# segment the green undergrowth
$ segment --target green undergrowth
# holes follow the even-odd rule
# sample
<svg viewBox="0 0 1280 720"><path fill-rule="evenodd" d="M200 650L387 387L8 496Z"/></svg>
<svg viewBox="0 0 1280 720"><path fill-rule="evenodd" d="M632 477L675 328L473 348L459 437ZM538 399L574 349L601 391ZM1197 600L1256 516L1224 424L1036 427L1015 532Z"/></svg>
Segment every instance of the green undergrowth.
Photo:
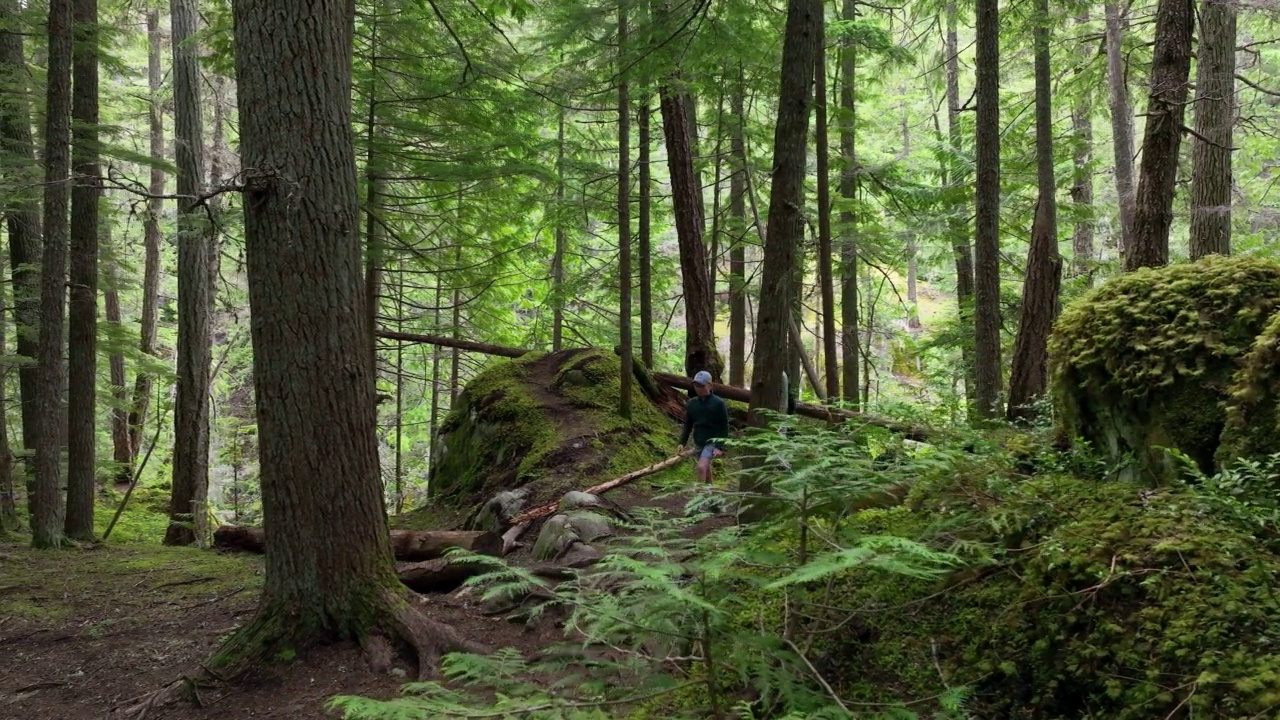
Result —
<svg viewBox="0 0 1280 720"><path fill-rule="evenodd" d="M447 682L414 685L392 704L352 697L336 701L351 719L469 717L491 713L519 715L539 708L562 718L627 717L988 718L1141 720L1166 717L1267 718L1280 703L1280 555L1275 548L1280 504L1271 497L1280 457L1213 475L1195 474L1159 488L1120 479L1093 455L1054 451L1049 432L958 433L926 445L902 442L874 429L855 432L795 425L784 435L763 432L738 443L733 452L762 459L750 479L772 482L771 513L763 522L690 536L685 530L696 519L640 514L630 533L605 547L610 553L592 572L554 587L518 568L501 568L474 580L487 598L544 585L539 611L565 618L568 644L540 658L451 656ZM560 680L554 684L534 680L549 672Z"/></svg>
<svg viewBox="0 0 1280 720"><path fill-rule="evenodd" d="M0 617L38 625L65 622L81 616L115 616L128 610L142 612L154 603L186 604L241 591L255 595L262 582L261 557L242 554L222 554L190 547L167 547L157 544L110 544L84 548L72 547L56 550L32 550L20 535L0 544L0 564L5 568L0 580Z"/></svg>
<svg viewBox="0 0 1280 720"><path fill-rule="evenodd" d="M676 439L675 423L659 411L633 384L631 419L622 419L617 411L620 388L618 357L599 349L579 349L550 354L532 353L518 359L497 361L467 384L455 408L442 425L437 450L439 454L429 480L433 497L451 504L473 503L498 490L531 485L536 499L549 499L570 489L578 489L651 464L668 454Z"/></svg>

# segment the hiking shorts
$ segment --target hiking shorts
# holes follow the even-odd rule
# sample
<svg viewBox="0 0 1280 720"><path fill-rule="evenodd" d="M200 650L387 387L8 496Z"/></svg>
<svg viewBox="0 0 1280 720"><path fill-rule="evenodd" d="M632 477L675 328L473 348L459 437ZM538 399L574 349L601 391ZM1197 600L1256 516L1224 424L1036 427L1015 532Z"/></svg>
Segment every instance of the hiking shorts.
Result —
<svg viewBox="0 0 1280 720"><path fill-rule="evenodd" d="M713 460L715 451L717 448L712 442L700 447L698 455L699 459Z"/></svg>

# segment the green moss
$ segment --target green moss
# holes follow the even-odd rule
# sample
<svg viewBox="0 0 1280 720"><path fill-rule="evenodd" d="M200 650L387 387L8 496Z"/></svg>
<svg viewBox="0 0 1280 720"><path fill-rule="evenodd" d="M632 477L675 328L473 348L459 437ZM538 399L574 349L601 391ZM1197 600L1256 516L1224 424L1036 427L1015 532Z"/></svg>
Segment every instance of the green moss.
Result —
<svg viewBox="0 0 1280 720"><path fill-rule="evenodd" d="M574 349L551 354L531 354L515 360L496 362L470 382L442 428L430 480L433 494L454 505L474 502L498 490L534 484L534 500L542 500L571 489L579 489L661 460L677 439L675 425L646 398L636 383L632 389L632 417L626 420L618 414L621 364L614 354L600 349Z"/></svg>
<svg viewBox="0 0 1280 720"><path fill-rule="evenodd" d="M1205 470L1210 472L1225 416L1223 405L1231 379L1240 362L1280 302L1280 264L1258 258L1213 256L1195 263L1141 270L1110 281L1064 310L1050 341L1051 392L1062 430L1072 438L1083 438L1115 460L1134 457L1122 478L1164 481L1171 479L1176 469L1158 445L1175 447L1191 456Z"/></svg>
<svg viewBox="0 0 1280 720"><path fill-rule="evenodd" d="M967 522L957 525L954 498L964 494L961 487L936 487L918 507L859 512L852 523L866 533L987 545L991 560L953 575L941 584L866 570L850 572L832 587L813 590L827 608L844 608L813 620L817 630L843 621L842 633L821 633L811 653L837 689L855 702L887 702L933 697L946 686L967 686L974 692L967 708L976 717L1145 719L1180 715L1238 718L1268 715L1280 700L1280 634L1273 631L1280 604L1272 589L1280 578L1280 557L1259 548L1248 532L1219 516L1187 487L1154 490L1129 482L1100 483L1072 478L1048 477L1024 482L994 505L971 509Z"/></svg>
<svg viewBox="0 0 1280 720"><path fill-rule="evenodd" d="M1217 456L1219 466L1226 466L1235 458L1257 458L1280 452L1280 313L1276 313L1257 339L1233 380L1226 408L1226 422Z"/></svg>

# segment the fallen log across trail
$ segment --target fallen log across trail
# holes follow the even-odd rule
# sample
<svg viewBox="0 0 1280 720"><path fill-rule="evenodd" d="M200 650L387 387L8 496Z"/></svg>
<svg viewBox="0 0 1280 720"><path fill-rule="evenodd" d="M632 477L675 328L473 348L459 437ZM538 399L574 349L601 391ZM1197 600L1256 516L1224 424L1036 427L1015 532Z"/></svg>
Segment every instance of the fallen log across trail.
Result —
<svg viewBox="0 0 1280 720"><path fill-rule="evenodd" d="M478 554L497 557L501 555L503 545L501 536L493 532L481 531L456 531L434 530L429 531L391 530L390 537L395 559L402 561L419 562L442 558L449 549L459 548ZM226 525L218 528L214 533L213 548L218 549L260 553L264 551L266 540L264 531L258 527Z"/></svg>
<svg viewBox="0 0 1280 720"><path fill-rule="evenodd" d="M598 495L646 476L654 474L675 465L681 460L692 452L686 451L648 466L586 489L582 492L594 495ZM533 508L524 512L512 519L512 524L515 528L533 521L553 514L559 506L559 501Z"/></svg>
<svg viewBox="0 0 1280 720"><path fill-rule="evenodd" d="M829 422L855 421L884 428L913 440L927 441L934 432L928 428L905 424L889 418L873 414L801 402L796 404L795 414ZM377 335L385 339L430 344L510 358L517 358L529 353L531 350L454 339L447 337L379 330ZM646 371L641 374L651 376L657 385L685 390L692 390L692 380L681 375ZM746 403L750 403L750 390L713 382L712 389L723 398ZM638 368L643 366L636 361Z"/></svg>

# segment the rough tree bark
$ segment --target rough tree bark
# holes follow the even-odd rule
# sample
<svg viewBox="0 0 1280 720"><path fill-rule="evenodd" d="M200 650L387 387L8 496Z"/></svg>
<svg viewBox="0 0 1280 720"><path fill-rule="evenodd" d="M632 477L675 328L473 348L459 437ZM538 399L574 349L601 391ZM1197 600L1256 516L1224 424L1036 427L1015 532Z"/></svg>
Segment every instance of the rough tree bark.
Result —
<svg viewBox="0 0 1280 720"><path fill-rule="evenodd" d="M1190 257L1195 260L1210 254L1229 255L1231 246L1232 166L1233 125L1235 120L1235 95L1237 0L1204 0L1201 4L1196 85L1195 116L1196 136L1193 140L1193 162L1190 237Z"/></svg>
<svg viewBox="0 0 1280 720"><path fill-rule="evenodd" d="M127 384L126 362L121 341L125 336L119 290L120 282L118 262L114 249L107 254L114 256L104 262L103 295L105 319L110 329L106 336L110 339L109 364L109 378L113 403L111 414L112 459L117 468L114 480L115 484L128 483L131 478L132 449L130 445L129 414L130 393ZM101 240L104 246L110 247L110 226L103 224Z"/></svg>
<svg viewBox="0 0 1280 720"><path fill-rule="evenodd" d="M417 612L395 577L379 473L371 360L366 349L355 158L350 122L354 6L344 0L286 3L269 0L241 0L234 4L237 82L241 106L256 109L241 116L241 148L248 186L245 193L245 236L260 447L264 525L267 536L265 585L257 616L234 635L213 660L215 668L264 658L282 647L304 648L321 639L368 639L392 635L416 647L423 669L446 650L475 647Z"/></svg>
<svg viewBox="0 0 1280 720"><path fill-rule="evenodd" d="M165 158L165 148L162 98L160 94L163 78L161 66L162 41L159 10L153 8L147 12L147 26L149 42L148 62L149 98L149 153L153 164L150 171L148 200L144 224L144 272L139 345L142 356L156 356L156 350L161 250L161 236L159 219L163 211L163 201L158 196L164 194L165 174L157 165ZM140 448L154 381L152 374L144 364L139 364L129 416L131 463L136 461ZM128 477L133 477L131 466Z"/></svg>
<svg viewBox="0 0 1280 720"><path fill-rule="evenodd" d="M1022 306L1011 369L1007 415L1010 420L1031 420L1035 414L1033 403L1047 390L1047 344L1051 328L1058 312L1061 275L1061 261L1058 250L1053 143L1053 124L1051 100L1052 82L1050 71L1050 27L1049 0L1037 0L1037 17L1034 30L1035 103L1037 179L1039 195L1033 225L1022 298Z"/></svg>
<svg viewBox="0 0 1280 720"><path fill-rule="evenodd" d="M1125 256L1125 271L1167 264L1169 255L1169 232L1173 217L1173 205L1185 106L1187 100L1195 10L1194 0L1162 0L1158 3L1149 96L1134 220L1132 244Z"/></svg>
<svg viewBox="0 0 1280 720"><path fill-rule="evenodd" d="M715 378L720 378L723 368L714 340L713 295L708 283L708 261L703 239L703 214L701 190L694 168L692 142L689 132L689 121L685 104L687 96L675 87L664 85L659 90L679 250L686 321L686 343L685 370L689 373L707 369ZM678 74L667 82L679 82Z"/></svg>
<svg viewBox="0 0 1280 720"><path fill-rule="evenodd" d="M65 376L63 319L66 305L66 268L68 248L68 200L70 188L70 119L73 34L73 0L50 0L48 19L48 57L45 137L44 244L41 265L41 317L39 343L38 426L35 453L35 484L32 500L32 544L39 548L57 547L62 544L65 507L61 495L60 445L63 419L63 384Z"/></svg>
<svg viewBox="0 0 1280 720"><path fill-rule="evenodd" d="M944 53L946 57L946 97L948 124L948 144L951 157L947 165L947 182L954 187L966 187L970 181L961 156L962 134L960 124L959 52L957 26L957 10L955 0L949 0L946 9L946 32ZM952 212L948 219L948 230L951 237L956 273L956 287L958 311L961 324L967 330L973 327L975 288L974 261L967 216ZM967 401L971 407L977 405L974 349L966 342L961 347L961 360Z"/></svg>
<svg viewBox="0 0 1280 720"><path fill-rule="evenodd" d="M37 188L41 178L37 176L29 99L29 72L26 65L23 34L16 30L18 0L1 0L0 8L0 77L5 84L0 95L0 138L5 154L14 161L5 171L14 188L31 188L25 192L14 192L4 206L8 234L10 269L13 287L13 299L17 354L33 361L37 358L40 327L41 280L38 266L41 260L42 222ZM38 366L27 363L18 369L23 449L35 450L35 439L39 421ZM23 165L29 168L24 172L19 171Z"/></svg>
<svg viewBox="0 0 1280 720"><path fill-rule="evenodd" d="M211 325L217 257L214 251L214 228L205 216L206 208L188 198L196 198L204 189L203 134L199 46L195 37L199 18L197 0L170 0L173 60L177 185L179 200L177 383L170 522L163 542L170 545L185 545L201 541L207 533L206 505L208 482L209 426L209 399L211 359Z"/></svg>
<svg viewBox="0 0 1280 720"><path fill-rule="evenodd" d="M73 55L72 140L72 164L77 178L71 193L68 393L68 459L66 533L71 539L92 540L94 535L94 495L96 451L97 305L99 209L98 88L98 17L97 0L74 0L75 39Z"/></svg>
<svg viewBox="0 0 1280 720"><path fill-rule="evenodd" d="M1073 273L1077 276L1084 276L1087 288L1093 286L1094 236L1094 187L1091 166L1093 147L1093 131L1092 126L1093 102L1090 93L1086 90L1078 93L1072 104L1074 178L1070 193L1077 217L1072 235L1073 263ZM1090 19L1087 10L1077 18L1076 26L1084 32Z"/></svg>
<svg viewBox="0 0 1280 720"><path fill-rule="evenodd" d="M733 237L730 247L729 288L730 300L729 385L745 386L746 350L746 309L745 240L747 234L746 195L747 191L746 174L748 170L745 154L745 86L742 70L740 65L731 101L731 133L730 150L732 158L731 163L729 210L731 230Z"/></svg>
<svg viewBox="0 0 1280 720"><path fill-rule="evenodd" d="M976 0L976 123L975 144L976 166L975 203L975 293L974 297L975 339L975 411L979 417L990 418L1000 415L1000 394L1002 389L999 219L1000 207L999 14L999 0Z"/></svg>
<svg viewBox="0 0 1280 720"><path fill-rule="evenodd" d="M1118 249L1122 255L1127 253L1132 243L1135 213L1134 166L1133 109L1127 82L1123 43L1123 35L1127 27L1127 22L1117 2L1106 2L1105 7L1105 37L1110 110L1113 139L1113 148L1116 192L1119 200L1121 235Z"/></svg>
<svg viewBox="0 0 1280 720"><path fill-rule="evenodd" d="M846 206L840 212L841 242L841 297L842 399L856 408L860 406L859 381L860 355L859 302L857 270L858 258L854 214L848 206L856 197L856 166L855 87L856 75L855 50L851 37L845 37L840 54L840 146L841 156L840 195ZM855 0L843 0L842 19L851 23L857 14Z"/></svg>
<svg viewBox="0 0 1280 720"><path fill-rule="evenodd" d="M652 367L654 362L652 274L651 221L652 184L651 171L651 125L652 109L649 103L648 92L638 108L638 169L639 173L638 240L637 252L639 289L641 350L642 361L646 367Z"/></svg>
<svg viewBox="0 0 1280 720"><path fill-rule="evenodd" d="M818 21L817 55L815 61L815 133L817 172L818 255L817 260L821 298L822 326L822 355L825 366L825 390L828 398L839 398L838 350L834 285L834 268L829 169L829 143L827 123L827 94L825 30L825 19L820 15Z"/></svg>
<svg viewBox="0 0 1280 720"><path fill-rule="evenodd" d="M620 2L618 10L618 63L619 69L618 102L618 135L617 202L619 263L619 337L621 363L619 413L623 418L630 418L632 413L631 393L632 381L631 367L633 354L632 325L631 221L630 210L630 105L628 75L626 71L628 34L627 2Z"/></svg>
<svg viewBox="0 0 1280 720"><path fill-rule="evenodd" d="M13 474L13 455L10 445L7 412L0 412L0 536L19 527L19 523L16 508L16 498ZM7 385L9 368L6 362L0 369L0 408L7 408ZM7 354L7 328L0 323L0 356ZM4 292L0 289L0 318L7 311L7 301ZM4 19L4 11L0 9L0 19ZM3 260L0 260L0 273L3 268Z"/></svg>
<svg viewBox="0 0 1280 720"><path fill-rule="evenodd" d="M818 24L823 5L817 0L789 0L784 40L778 112L774 143L774 162L761 282L761 298L790 298L798 248L803 238L804 220L801 209L803 201L809 115L813 100L811 90L819 35ZM752 421L760 423L756 410L779 408L783 400L782 373L788 362L788 334L792 308L788 302L762 302L757 319L756 346L751 389ZM791 383L799 384L800 377L793 377Z"/></svg>

